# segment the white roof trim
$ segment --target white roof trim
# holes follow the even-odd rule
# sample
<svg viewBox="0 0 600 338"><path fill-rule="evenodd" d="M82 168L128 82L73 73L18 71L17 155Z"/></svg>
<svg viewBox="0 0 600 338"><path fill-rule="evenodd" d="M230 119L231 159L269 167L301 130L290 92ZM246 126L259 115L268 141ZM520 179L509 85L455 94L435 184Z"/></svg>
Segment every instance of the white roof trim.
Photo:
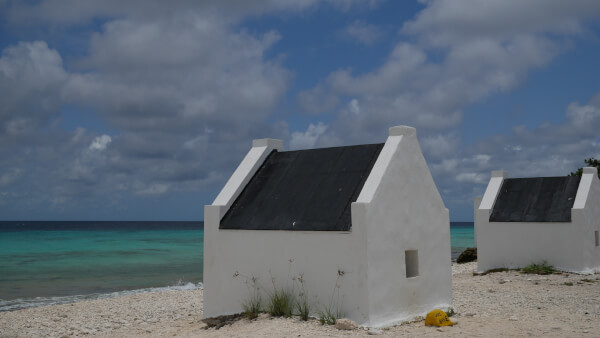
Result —
<svg viewBox="0 0 600 338"><path fill-rule="evenodd" d="M574 204L572 209L581 209L585 208L585 204L588 199L589 192L592 184L593 179L597 176L597 169L593 167L584 167L583 170L582 176L580 181L575 200Z"/></svg>
<svg viewBox="0 0 600 338"><path fill-rule="evenodd" d="M503 180L509 175L506 171L499 170L501 171L492 171L490 180L484 195L479 206L479 209L492 210L500 189L502 185Z"/></svg>
<svg viewBox="0 0 600 338"><path fill-rule="evenodd" d="M242 161L213 202L212 205L224 206L221 216L225 214L246 185L263 163L272 150L276 150L281 151L283 147L283 141L274 139L259 139L253 141L253 146Z"/></svg>

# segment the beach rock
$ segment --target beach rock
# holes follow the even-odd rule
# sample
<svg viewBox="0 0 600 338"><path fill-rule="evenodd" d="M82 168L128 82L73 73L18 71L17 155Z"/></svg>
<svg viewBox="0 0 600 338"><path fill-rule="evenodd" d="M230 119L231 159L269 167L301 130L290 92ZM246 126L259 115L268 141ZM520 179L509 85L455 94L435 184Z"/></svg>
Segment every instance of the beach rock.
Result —
<svg viewBox="0 0 600 338"><path fill-rule="evenodd" d="M468 248L462 252L457 259L457 263L461 264L470 262L478 260L477 259L477 248Z"/></svg>
<svg viewBox="0 0 600 338"><path fill-rule="evenodd" d="M335 327L339 330L352 330L357 328L358 326L359 325L355 322L351 320L343 318L336 321Z"/></svg>
<svg viewBox="0 0 600 338"><path fill-rule="evenodd" d="M367 331L368 335L381 335L383 334L383 330L378 329L374 328L371 328Z"/></svg>
<svg viewBox="0 0 600 338"><path fill-rule="evenodd" d="M205 327L210 328L214 327L214 328L218 329L226 325L230 325L234 323L236 321L242 318L242 314L234 314L232 315L224 315L216 317L208 318L203 319L202 322L204 322L207 326Z"/></svg>

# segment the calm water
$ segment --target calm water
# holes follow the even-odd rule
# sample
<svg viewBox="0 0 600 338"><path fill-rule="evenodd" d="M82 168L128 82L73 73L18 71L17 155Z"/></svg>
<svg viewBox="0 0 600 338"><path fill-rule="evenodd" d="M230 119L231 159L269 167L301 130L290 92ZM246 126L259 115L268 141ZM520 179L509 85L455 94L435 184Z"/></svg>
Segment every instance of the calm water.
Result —
<svg viewBox="0 0 600 338"><path fill-rule="evenodd" d="M451 222L450 233L451 231L451 248L452 260L455 261L462 251L470 247L475 247L474 232L474 222Z"/></svg>
<svg viewBox="0 0 600 338"><path fill-rule="evenodd" d="M52 303L61 303L81 299L80 295L89 298L101 298L110 295L115 296L125 293L149 291L148 288L194 288L202 286L202 261L203 225L199 222L0 222L0 311Z"/></svg>
<svg viewBox="0 0 600 338"><path fill-rule="evenodd" d="M86 299L106 298L126 294L177 289L193 289L201 287L202 275L203 223L199 222L0 222L0 311L50 304L65 303ZM456 258L465 248L474 246L473 223L451 222L452 259Z"/></svg>

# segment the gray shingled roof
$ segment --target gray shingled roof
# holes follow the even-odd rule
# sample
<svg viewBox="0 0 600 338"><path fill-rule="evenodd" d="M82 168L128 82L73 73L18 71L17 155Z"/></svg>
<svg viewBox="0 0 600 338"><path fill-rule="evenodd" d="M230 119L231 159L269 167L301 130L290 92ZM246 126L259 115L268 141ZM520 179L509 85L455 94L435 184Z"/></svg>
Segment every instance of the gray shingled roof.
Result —
<svg viewBox="0 0 600 338"><path fill-rule="evenodd" d="M281 152L273 151L268 157L221 220L220 229L280 230L348 231L351 227L350 206L357 198L384 144L374 144Z"/></svg>
<svg viewBox="0 0 600 338"><path fill-rule="evenodd" d="M489 219L490 222L571 222L571 212L579 185L580 177L574 176L567 176L565 177L512 178L504 180Z"/></svg>

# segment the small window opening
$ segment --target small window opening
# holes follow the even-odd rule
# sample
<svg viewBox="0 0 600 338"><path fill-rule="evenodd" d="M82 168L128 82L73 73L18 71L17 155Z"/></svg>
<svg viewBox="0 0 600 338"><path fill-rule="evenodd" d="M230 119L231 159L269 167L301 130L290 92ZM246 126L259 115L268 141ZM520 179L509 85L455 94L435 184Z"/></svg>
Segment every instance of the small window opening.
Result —
<svg viewBox="0 0 600 338"><path fill-rule="evenodd" d="M419 276L418 259L418 250L407 250L406 249L405 254L406 277L406 278L410 278Z"/></svg>
<svg viewBox="0 0 600 338"><path fill-rule="evenodd" d="M595 236L595 245L596 247L600 246L600 238L599 231L596 231L594 232Z"/></svg>

